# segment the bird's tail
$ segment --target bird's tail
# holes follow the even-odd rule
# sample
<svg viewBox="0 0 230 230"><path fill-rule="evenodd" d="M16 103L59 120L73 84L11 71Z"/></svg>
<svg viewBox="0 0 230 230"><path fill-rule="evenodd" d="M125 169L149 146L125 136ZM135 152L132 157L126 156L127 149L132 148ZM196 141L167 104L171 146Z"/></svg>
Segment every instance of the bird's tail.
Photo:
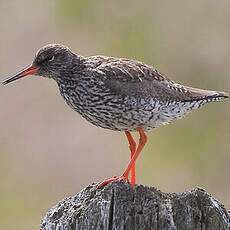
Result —
<svg viewBox="0 0 230 230"><path fill-rule="evenodd" d="M193 96L192 100L198 100L196 101L205 100L207 102L218 101L222 100L226 98L229 98L229 94L225 92L214 91L208 90L198 89L190 87L186 87L187 90L193 94Z"/></svg>
<svg viewBox="0 0 230 230"><path fill-rule="evenodd" d="M202 106L210 102L219 101L226 98L229 98L229 95L227 93L223 92L214 91L199 89L194 88L185 86L184 88L188 96L183 101L182 99L179 103L178 101L176 107L174 102L170 105L165 106L167 107L161 109L161 112L166 115L166 121L160 124L166 124L174 120L175 119L179 119L183 117L187 114L191 112L193 110L197 109ZM170 112L171 116L167 116Z"/></svg>
<svg viewBox="0 0 230 230"><path fill-rule="evenodd" d="M229 97L228 93L215 91L211 91L209 96L208 94L205 99L209 100L210 101L219 101L224 99L229 98Z"/></svg>

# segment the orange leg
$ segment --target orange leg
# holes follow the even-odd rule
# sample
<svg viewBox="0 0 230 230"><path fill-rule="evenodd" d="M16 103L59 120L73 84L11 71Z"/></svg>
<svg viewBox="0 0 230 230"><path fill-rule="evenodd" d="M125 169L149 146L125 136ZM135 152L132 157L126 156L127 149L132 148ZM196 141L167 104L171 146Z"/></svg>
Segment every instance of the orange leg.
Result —
<svg viewBox="0 0 230 230"><path fill-rule="evenodd" d="M140 136L139 143L135 153L132 158L123 174L121 175L125 178L127 178L130 171L134 164L135 164L136 160L140 154L147 141L147 137L143 129L142 128L138 128L137 131L139 132Z"/></svg>
<svg viewBox="0 0 230 230"><path fill-rule="evenodd" d="M135 163L135 162L140 154L147 141L147 137L143 129L142 128L138 128L137 131L139 132L140 136L139 143L137 148L135 152L132 157L132 158L123 174L121 176L117 177L116 176L112 178L107 179L102 182L98 185L98 188L102 187L114 181L118 181L121 180L128 181L128 176L132 168L134 167Z"/></svg>
<svg viewBox="0 0 230 230"><path fill-rule="evenodd" d="M136 143L131 134L129 131L125 131L125 133L129 143L129 146L131 154L131 160L134 154L135 154L136 148ZM133 187L136 183L136 176L135 161L131 168L130 173L131 173L130 182Z"/></svg>

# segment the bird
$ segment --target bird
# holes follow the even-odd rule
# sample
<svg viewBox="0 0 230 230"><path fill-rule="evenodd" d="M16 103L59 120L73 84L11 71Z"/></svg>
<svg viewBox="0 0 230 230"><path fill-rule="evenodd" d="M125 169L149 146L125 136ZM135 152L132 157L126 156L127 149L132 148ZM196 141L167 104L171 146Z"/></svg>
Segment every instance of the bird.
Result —
<svg viewBox="0 0 230 230"><path fill-rule="evenodd" d="M36 75L41 78L49 78L55 80L58 86L60 93L68 105L93 125L103 128L116 131L123 131L128 141L131 159L121 176L116 176L106 179L97 185L99 188L105 186L111 182L121 180L130 183L133 187L136 183L136 171L135 164L147 141L147 132L158 127L169 123L183 117L187 114L210 102L219 101L229 97L228 93L216 91L199 89L186 86L176 83L160 73L157 69L142 62L125 58L108 57L99 55L86 57L73 52L66 46L59 44L48 44L38 50L31 65L27 67L18 73L4 80L1 84L5 85L18 79L31 75ZM133 133L135 131L139 133L139 143L134 140Z"/></svg>

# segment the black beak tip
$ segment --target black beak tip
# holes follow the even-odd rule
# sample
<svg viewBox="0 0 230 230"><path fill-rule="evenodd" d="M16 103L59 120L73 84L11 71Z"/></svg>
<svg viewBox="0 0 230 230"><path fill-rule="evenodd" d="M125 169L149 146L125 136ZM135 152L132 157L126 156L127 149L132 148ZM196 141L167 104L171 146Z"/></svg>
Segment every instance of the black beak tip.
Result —
<svg viewBox="0 0 230 230"><path fill-rule="evenodd" d="M6 85L8 83L7 80L3 80L5 81L2 81L2 85Z"/></svg>
<svg viewBox="0 0 230 230"><path fill-rule="evenodd" d="M4 86L11 82L12 82L12 77L11 77L9 78L8 78L2 81L2 85L4 85Z"/></svg>

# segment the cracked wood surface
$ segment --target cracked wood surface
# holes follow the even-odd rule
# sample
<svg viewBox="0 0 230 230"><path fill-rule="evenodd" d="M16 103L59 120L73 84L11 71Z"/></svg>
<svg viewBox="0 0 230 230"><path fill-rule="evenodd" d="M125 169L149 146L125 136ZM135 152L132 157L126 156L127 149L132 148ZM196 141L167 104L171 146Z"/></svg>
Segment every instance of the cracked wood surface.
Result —
<svg viewBox="0 0 230 230"><path fill-rule="evenodd" d="M214 198L203 189L198 188L181 193L164 193L152 187L148 187L140 185L135 186L134 191L128 183L121 182L117 182L109 185L102 189L97 189L95 184L87 187L72 197L66 198L50 209L42 221L40 228L42 230L133 230L222 230L230 230L230 218L229 214L223 206Z"/></svg>

